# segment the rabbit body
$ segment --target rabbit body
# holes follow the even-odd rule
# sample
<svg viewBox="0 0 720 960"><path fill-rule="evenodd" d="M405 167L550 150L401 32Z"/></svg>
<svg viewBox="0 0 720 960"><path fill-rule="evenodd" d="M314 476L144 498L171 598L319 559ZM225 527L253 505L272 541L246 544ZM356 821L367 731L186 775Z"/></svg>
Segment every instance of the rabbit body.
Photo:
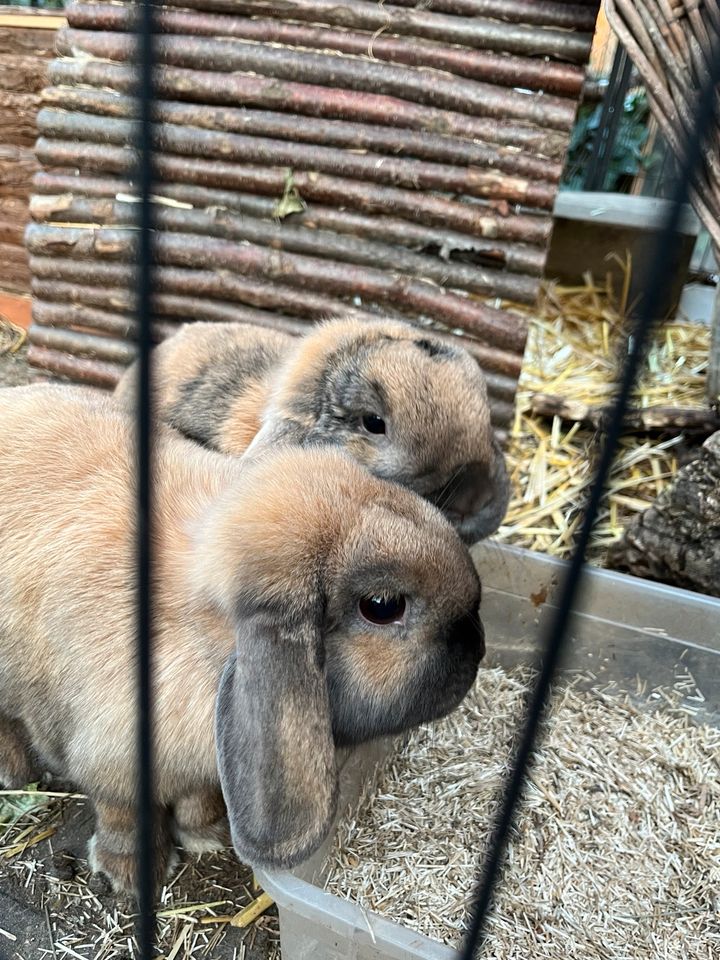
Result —
<svg viewBox="0 0 720 960"><path fill-rule="evenodd" d="M158 416L190 438L228 454L239 455L247 451L281 443L340 446L377 476L402 484L440 506L467 542L494 533L505 514L510 492L504 458L492 428L486 384L482 372L468 352L401 322L362 323L354 320L333 320L316 326L300 338L244 324L190 323L154 350ZM132 368L123 377L116 391L123 403L132 404L135 372Z"/></svg>
<svg viewBox="0 0 720 960"><path fill-rule="evenodd" d="M472 683L485 646L478 618L479 582L466 550L441 513L418 497L373 477L338 450L287 447L249 460L222 456L159 426L155 451L153 698L155 747L156 857L158 883L170 864L173 835L192 851L224 844L228 823L238 855L257 865L290 865L310 854L324 838L334 815L337 785L334 748L404 729L454 709ZM0 416L5 440L0 466L0 780L12 786L28 781L33 751L88 792L98 814L91 861L121 889L135 888L136 698L133 423L112 399L77 388L38 385L0 390ZM17 476L23 476L23 501L16 499Z"/></svg>
<svg viewBox="0 0 720 960"><path fill-rule="evenodd" d="M276 370L297 341L292 335L249 324L201 323L184 324L176 334L159 344L153 351L153 383L157 417L191 439L212 449L236 455L242 454L260 429L263 411L268 403ZM137 365L133 364L123 376L115 389L115 397L130 410L135 403L135 382Z"/></svg>

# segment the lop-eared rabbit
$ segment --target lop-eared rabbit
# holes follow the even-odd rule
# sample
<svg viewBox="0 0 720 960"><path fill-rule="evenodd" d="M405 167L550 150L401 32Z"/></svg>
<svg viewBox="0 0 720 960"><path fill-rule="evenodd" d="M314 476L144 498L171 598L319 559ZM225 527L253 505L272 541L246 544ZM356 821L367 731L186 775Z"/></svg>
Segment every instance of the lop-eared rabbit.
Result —
<svg viewBox="0 0 720 960"><path fill-rule="evenodd" d="M403 484L441 507L468 543L494 533L506 513L510 491L504 457L493 432L485 378L469 353L404 323L389 321L366 323L350 320L332 320L316 326L301 338L247 324L189 323L154 350L157 415L195 442L237 456L247 450L285 442L309 445L332 444L343 448L376 476ZM119 382L115 395L126 405L134 404L136 370L133 366Z"/></svg>
<svg viewBox="0 0 720 960"><path fill-rule="evenodd" d="M442 513L417 495L374 477L335 447L284 447L253 459L228 457L202 448L159 424L155 456L154 700L156 741L157 883L170 867L173 834L187 850L200 851L222 844L228 824L238 856L255 866L292 865L316 850L333 821L337 788L335 749L409 728L455 709L473 683L485 647L479 616L480 584L468 552ZM97 812L90 862L121 890L135 889L136 666L134 608L134 450L132 421L112 400L78 388L39 385L0 390L3 453L0 459L0 781L13 788L31 778L33 753L88 793Z"/></svg>

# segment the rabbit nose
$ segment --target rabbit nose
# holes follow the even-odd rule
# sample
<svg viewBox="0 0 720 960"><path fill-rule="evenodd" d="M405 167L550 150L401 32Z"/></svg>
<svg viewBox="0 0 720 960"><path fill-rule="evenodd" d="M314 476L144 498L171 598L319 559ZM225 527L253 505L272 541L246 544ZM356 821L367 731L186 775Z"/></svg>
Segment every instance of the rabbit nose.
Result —
<svg viewBox="0 0 720 960"><path fill-rule="evenodd" d="M494 485L491 480L487 465L481 462L472 462L464 466L460 472L455 484L455 488L445 510L448 515L461 521L485 507L492 499L494 495Z"/></svg>
<svg viewBox="0 0 720 960"><path fill-rule="evenodd" d="M450 650L458 651L464 654L471 653L478 653L481 660L485 653L485 633L483 625L477 613L469 613L452 622L447 635L447 643Z"/></svg>

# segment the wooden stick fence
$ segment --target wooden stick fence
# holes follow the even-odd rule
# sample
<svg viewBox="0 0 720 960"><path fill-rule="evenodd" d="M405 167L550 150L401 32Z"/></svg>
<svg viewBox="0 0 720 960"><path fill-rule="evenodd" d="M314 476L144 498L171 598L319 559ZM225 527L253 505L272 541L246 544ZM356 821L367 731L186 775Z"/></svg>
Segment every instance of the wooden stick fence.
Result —
<svg viewBox="0 0 720 960"><path fill-rule="evenodd" d="M28 205L33 175L39 169L32 148L37 137L36 116L41 103L41 92L46 83L45 70L53 56L54 38L60 18L38 10L20 12L18 7L0 6L0 146L0 262L2 269L0 276L0 290L27 294L30 278L27 254L23 247L23 233L28 217Z"/></svg>
<svg viewBox="0 0 720 960"><path fill-rule="evenodd" d="M646 88L653 115L670 148L681 161L684 156L684 145L692 133L693 115L700 89L707 78L713 53L720 41L720 4L715 0L606 0L608 20L641 76ZM720 131L716 125L704 144L703 163L690 185L689 196L695 210L712 240L716 254L720 258ZM720 405L720 290L718 291L712 320L713 334L707 381L708 400L714 406Z"/></svg>
<svg viewBox="0 0 720 960"><path fill-rule="evenodd" d="M525 318L508 303L534 303L552 227L551 213L588 57L598 2L561 3L556 0L437 0L432 10L415 9L407 0L384 6L364 0L289 0L281 7L262 0L168 0L158 9L155 126L157 183L155 332L159 339L190 319L249 321L300 333L307 323L342 313L366 320L381 315L410 319L455 342L459 336L486 371L496 425L509 423L526 336ZM30 334L32 363L61 375L109 387L132 355L137 196L133 179L137 130L134 3L71 2L38 116L37 173L26 240L33 277L34 321Z"/></svg>

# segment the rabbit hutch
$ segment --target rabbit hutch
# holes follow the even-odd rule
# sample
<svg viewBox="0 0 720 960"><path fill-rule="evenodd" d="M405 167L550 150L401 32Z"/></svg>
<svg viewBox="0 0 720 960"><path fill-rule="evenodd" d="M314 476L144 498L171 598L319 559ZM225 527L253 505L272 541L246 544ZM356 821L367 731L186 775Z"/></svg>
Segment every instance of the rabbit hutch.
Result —
<svg viewBox="0 0 720 960"><path fill-rule="evenodd" d="M505 451L514 492L498 533L471 549L482 580L488 666L460 711L405 738L341 753L339 820L320 851L295 871L251 871L228 852L186 858L158 904L158 951L168 960L197 957L302 960L451 960L462 940L480 852L487 843L508 756L592 482L605 405L615 389L630 318L638 312L651 237L667 213L667 198L642 195L655 136L676 148L677 84L658 91L658 64L700 72L720 26L709 1L704 34L693 3L600 4L600 0L394 0L390 5L361 0L165 0L156 10L154 339L159 343L190 321L243 322L299 336L326 317L401 318L467 349L485 373L495 432ZM706 957L720 950L714 890L720 876L720 729L720 577L712 547L699 534L713 525L706 489L719 478L712 316L693 323L683 313L685 283L702 229L715 241L715 163L709 163L683 215L667 323L653 336L591 545L583 597L488 937L496 957ZM27 374L111 390L136 354L135 300L138 210L135 4L105 0L68 0L63 10L38 14L6 8L8 18L42 17L48 24L24 40L0 30L7 85L0 106L19 143L6 146L0 184L8 294L32 295L32 320L19 356ZM132 905L117 900L84 859L90 813L71 785L48 780L0 797L0 955L22 960L41 957L134 958ZM626 195L607 191L607 171L573 182L577 157L610 148L604 125L630 102L629 88L647 88L649 103Z"/></svg>

